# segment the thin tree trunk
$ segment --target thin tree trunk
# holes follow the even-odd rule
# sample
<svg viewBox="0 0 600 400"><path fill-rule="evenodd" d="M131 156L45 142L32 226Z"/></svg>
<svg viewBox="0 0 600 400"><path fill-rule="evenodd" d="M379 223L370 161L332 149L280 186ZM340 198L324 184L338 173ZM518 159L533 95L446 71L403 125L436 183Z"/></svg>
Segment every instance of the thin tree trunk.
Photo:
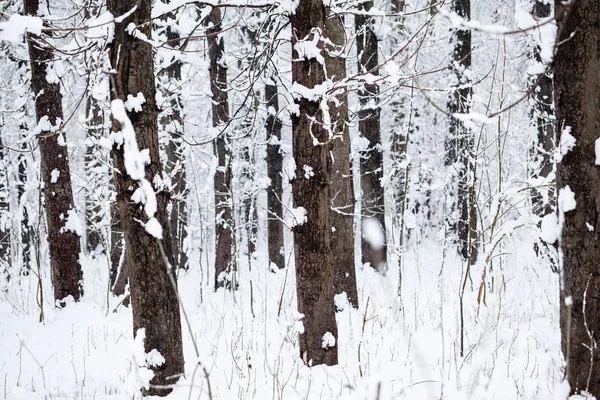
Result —
<svg viewBox="0 0 600 400"><path fill-rule="evenodd" d="M363 263L368 263L379 272L385 272L387 268L387 246L385 224L384 189L382 185L383 173L383 148L381 142L380 117L380 107L378 103L379 89L378 85L365 83L363 88L358 93L360 104L360 108L358 112L360 135L368 141L368 147L362 151L360 156L361 208L361 214L364 228L366 219L373 219L376 224L368 224L381 231L382 242L377 234L372 234L373 229L363 230L361 243ZM359 59L359 72L364 73L378 74L377 68L379 64L378 57L378 43L373 27L372 17L365 15L356 15L355 18L357 50ZM359 7L360 10L369 11L373 6L372 0L364 1Z"/></svg>
<svg viewBox="0 0 600 400"><path fill-rule="evenodd" d="M27 197L25 192L25 188L27 181L27 160L25 155L27 150L26 142L21 144L21 151L18 156L18 181L17 192L19 208L22 212L20 222L20 229L22 256L22 265L20 269L20 275L28 274L31 269L31 229L29 225L29 217L27 205ZM20 126L20 137L27 137L28 133L27 125L23 122Z"/></svg>
<svg viewBox="0 0 600 400"><path fill-rule="evenodd" d="M1 168L0 175L0 211L3 215L0 221L0 263L8 277L9 271L11 251L10 228L10 203L8 179L8 162L7 151L3 144L0 136L0 162Z"/></svg>
<svg viewBox="0 0 600 400"><path fill-rule="evenodd" d="M144 344L146 353L156 349L165 359L161 366L149 366L155 374L146 395L166 395L172 391L161 385L171 385L175 382L172 378L184 373L184 365L180 313L176 290L171 284L168 274L173 272L172 267L166 267L165 262L173 263L173 254L169 228L163 229L163 241L159 241L147 232L143 223L147 218L143 207L131 200L134 193L139 187L138 182L127 175L125 164L125 153L122 145L114 144L112 151L115 171L115 182L122 229L125 237L126 261L129 271L134 336L139 334L139 329L145 329L146 338ZM163 174L159 154L157 108L152 44L134 37L129 31L128 26L135 25L138 32L148 38L152 36L150 0L108 0L108 10L115 16L129 15L124 20L115 24L114 38L110 47L111 64L116 73L111 77L111 95L113 99L127 100L129 96L139 98L140 92L145 100L139 109L129 109L127 114L133 125L136 135L137 144L140 149L148 149L150 162L145 168L145 175L150 180ZM164 227L168 227L167 205L170 199L169 192L160 189L156 194L156 218ZM113 120L113 131L118 132L122 127L118 120Z"/></svg>
<svg viewBox="0 0 600 400"><path fill-rule="evenodd" d="M533 76L531 81L539 83L533 92L534 104L531 113L537 128L537 140L532 147L532 156L535 165L531 173L532 178L541 178L546 180L554 170L553 155L555 144L553 120L554 109L553 104L553 88L552 77L545 73L541 76ZM555 208L555 193L551 182L546 182L548 187L532 191L532 208L534 213L541 218L553 212ZM533 10L533 15L538 19L550 17L552 9L552 5L541 0L536 0ZM536 44L533 49L532 59L536 62L542 64L541 51L540 46ZM548 192L548 201L544 202L539 190Z"/></svg>
<svg viewBox="0 0 600 400"><path fill-rule="evenodd" d="M354 257L354 202L352 184L352 176L350 166L350 138L348 124L348 94L342 89L342 93L337 96L338 104L332 102L329 107L333 135L332 148L333 165L331 187L331 205L333 209L331 214L332 234L332 251L334 255L334 290L336 294L346 292L349 303L353 308L358 308L358 298ZM325 61L329 78L335 82L346 78L346 67L344 50L346 41L343 16L334 16L327 17L325 25L326 35L334 46L325 52Z"/></svg>
<svg viewBox="0 0 600 400"><path fill-rule="evenodd" d="M600 26L597 19L600 14L600 0L580 0L568 3L556 0L555 7L559 30L554 65L556 128L562 143L568 134L575 138L576 144L557 165L557 175L559 218L562 223L562 230L560 246L562 251L562 294L560 302L562 350L567 362L567 378L573 394L585 391L600 399L600 351L598 347L600 327L600 270L597 263L600 258L600 247L598 241L600 206L600 179L597 147L598 131L600 124L600 79L598 67L600 63Z"/></svg>
<svg viewBox="0 0 600 400"><path fill-rule="evenodd" d="M323 123L323 113L320 107L320 100L303 97L301 93L294 93L294 100L300 112L292 115L292 127L293 155L296 165L295 178L292 182L293 197L296 210L306 210L306 221L301 215L293 228L295 248L297 298L299 312L304 315L304 331L299 338L301 357L308 366L322 364L333 365L338 363L337 338L333 284L333 255L331 245L331 196L332 166L330 152L331 148L329 133ZM298 51L300 41L316 41L319 49L323 52L323 42L320 37L325 27L325 8L322 0L301 0L291 20L294 52L292 66L292 78L293 86L311 89L325 81L324 65L315 58L308 59Z"/></svg>
<svg viewBox="0 0 600 400"><path fill-rule="evenodd" d="M35 99L35 106L38 125L41 129L38 137L41 159L41 166L44 185L44 206L47 224L51 271L55 299L64 305L64 299L70 295L77 302L83 294L81 266L79 262L80 240L78 233L64 228L67 218L77 218L73 206L73 197L67 147L64 142L65 136L62 125L63 121L62 100L59 82L50 83L47 78L49 69L54 58L53 49L38 36L28 32L27 39L31 65L31 84ZM39 0L25 0L25 14L38 17Z"/></svg>
<svg viewBox="0 0 600 400"><path fill-rule="evenodd" d="M218 164L214 177L216 242L215 279L215 291L220 287L233 288L233 280L234 267L232 257L233 238L232 237L234 224L231 206L231 169L228 138L227 132L221 131L215 141L215 147ZM212 96L212 117L213 127L223 129L230 119L228 106L227 83L227 69L224 63L224 47L223 40L216 33L221 31L221 12L218 7L214 7L205 22L213 25L207 29L207 39L210 62L210 81Z"/></svg>
<svg viewBox="0 0 600 400"><path fill-rule="evenodd" d="M477 257L477 213L475 197L476 177L475 151L474 134L461 120L451 117L449 124L449 133L446 143L446 166L458 164L457 185L456 199L451 200L451 209L457 209L457 220L450 225L455 226L458 239L458 250L463 259L475 262ZM473 91L464 72L471 67L471 29L457 29L455 33L455 42L453 56L455 66L454 71L457 78L458 84L448 105L449 114L470 112L470 104ZM458 15L466 20L470 20L470 0L454 0L454 10ZM454 197L454 193L450 193L450 197Z"/></svg>
<svg viewBox="0 0 600 400"><path fill-rule="evenodd" d="M283 233L283 200L282 177L283 157L281 147L281 133L282 123L278 116L279 110L279 106L277 94L277 86L272 77L272 81L265 86L265 97L269 114L266 123L266 127L269 138L267 145L267 174L270 181L270 186L267 193L268 223L268 245L269 261L274 264L279 268L285 268Z"/></svg>
<svg viewBox="0 0 600 400"><path fill-rule="evenodd" d="M187 187L184 150L185 143L183 139L184 131L184 110L181 96L182 74L183 62L175 56L159 75L159 86L163 91L164 98L169 98L169 111L160 118L161 130L169 134L169 138L166 148L167 161L166 166L166 171L170 176L174 188L171 201L171 211L169 217L169 224L171 232L172 248L174 249L175 267L188 269L187 244L187 202L186 197ZM177 49L180 44L180 33L170 25L166 27L167 48ZM173 13L168 13L163 20L175 19Z"/></svg>
<svg viewBox="0 0 600 400"><path fill-rule="evenodd" d="M86 216L86 247L88 252L95 250L102 241L101 225L103 220L102 211L102 205L97 196L97 192L100 188L96 185L99 183L96 169L102 165L100 161L95 153L97 141L102 137L104 123L103 112L99 106L97 101L92 95L88 95L86 108L87 124L87 137L86 151L84 161L88 183L84 189L86 206L85 210Z"/></svg>

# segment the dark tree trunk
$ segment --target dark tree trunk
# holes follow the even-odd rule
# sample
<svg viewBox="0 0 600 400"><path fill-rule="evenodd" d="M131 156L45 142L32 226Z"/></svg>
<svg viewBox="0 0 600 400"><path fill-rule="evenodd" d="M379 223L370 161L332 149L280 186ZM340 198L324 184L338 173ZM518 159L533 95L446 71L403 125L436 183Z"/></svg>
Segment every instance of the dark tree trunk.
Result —
<svg viewBox="0 0 600 400"><path fill-rule="evenodd" d="M235 284L233 275L234 271L232 256L233 241L232 236L234 222L232 216L231 203L231 170L228 137L225 131L221 131L215 141L216 154L218 161L218 166L214 176L215 205L216 247L215 274L215 291L220 287L234 288ZM224 129L230 118L229 114L227 88L227 69L224 63L224 47L223 40L216 33L221 31L221 13L219 7L214 7L205 22L213 25L207 29L207 39L210 62L210 81L212 96L212 117L213 127Z"/></svg>
<svg viewBox="0 0 600 400"><path fill-rule="evenodd" d="M265 98L269 113L266 123L267 134L269 138L267 146L267 172L270 184L267 194L268 220L268 245L269 261L274 264L279 268L285 268L283 225L283 199L282 178L283 156L281 150L281 135L282 123L278 116L279 111L279 107L277 95L277 87L274 81L265 86Z"/></svg>
<svg viewBox="0 0 600 400"><path fill-rule="evenodd" d="M354 257L354 202L352 186L352 176L350 166L350 138L348 126L348 95L344 91L336 97L340 104L329 103L329 109L332 126L331 127L334 137L331 150L333 155L331 190L331 205L333 209L331 214L332 238L332 251L334 255L334 290L336 294L346 292L351 307L358 308L358 298ZM343 17L337 16L330 16L326 20L325 26L326 36L333 44L332 48L327 49L325 59L328 75L335 82L346 78L346 65L343 53L346 42Z"/></svg>
<svg viewBox="0 0 600 400"><path fill-rule="evenodd" d="M44 185L44 207L46 216L52 280L55 300L62 300L70 295L77 302L83 294L81 266L79 262L80 238L76 232L65 229L65 223L70 214L76 212L73 208L73 198L67 147L64 142L65 133L62 126L63 117L61 89L58 83L49 83L47 79L47 69L54 58L53 49L38 36L28 33L27 38L31 67L31 84L35 99L35 106L38 125L42 127L38 137L41 159L41 166ZM25 0L25 14L38 17L39 0ZM45 123L39 124L42 119Z"/></svg>
<svg viewBox="0 0 600 400"><path fill-rule="evenodd" d="M187 244L187 210L186 191L187 187L184 150L185 143L183 139L184 131L184 120L183 105L181 95L182 61L178 58L172 58L159 75L159 86L163 91L163 96L169 100L169 110L160 118L161 130L170 135L166 148L167 161L166 170L174 187L171 200L171 211L169 217L169 223L171 234L172 248L174 249L175 267L188 269ZM177 49L180 45L180 33L169 25L166 29L167 47ZM163 19L167 21L175 17L172 13L168 13Z"/></svg>
<svg viewBox="0 0 600 400"><path fill-rule="evenodd" d="M9 195L10 191L8 181L8 162L7 151L3 144L0 136L0 163L1 167L0 176L0 213L2 213L2 223L0 223L0 268L5 271L6 276L9 276L9 271L11 251L10 250L11 246L10 233L11 231L9 223L4 223L4 221L10 221L10 199Z"/></svg>
<svg viewBox="0 0 600 400"><path fill-rule="evenodd" d="M363 231L361 243L363 263L368 263L378 271L383 272L387 271L387 248L385 224L384 189L382 185L383 173L383 149L381 143L380 118L380 107L378 103L379 89L378 84L365 84L363 89L358 92L360 107L358 112L359 122L359 132L361 136L368 140L368 148L362 151L360 155L361 209L362 220L369 218L375 219L383 234L383 243L373 243L379 238L373 237L367 237ZM359 73L365 73L378 74L377 68L379 64L378 57L378 45L377 38L373 30L373 22L372 17L364 15L356 15L355 20L357 49L359 61ZM372 0L367 0L360 5L358 9L369 11L373 6Z"/></svg>
<svg viewBox="0 0 600 400"><path fill-rule="evenodd" d="M531 150L534 166L531 172L531 177L547 179L553 171L554 167L553 158L553 153L555 146L555 138L553 122L554 109L553 104L553 88L552 77L548 72L540 76L531 76L532 83L537 82L537 86L533 91L533 106L531 110L532 117L537 127L537 139ZM551 182L545 182L549 186L532 191L532 208L534 213L541 218L553 212L555 208L555 192ZM538 19L550 17L552 9L552 5L541 0L536 0L533 10L533 15ZM540 46L535 44L532 53L533 60L538 63L543 63L540 53ZM540 191L547 191L549 202L544 202Z"/></svg>
<svg viewBox="0 0 600 400"><path fill-rule="evenodd" d="M563 256L563 281L561 301L561 319L562 349L567 361L567 377L572 393L587 392L600 399L600 353L598 346L600 327L600 247L598 243L600 228L600 176L596 146L600 121L600 77L598 67L600 63L600 26L597 19L600 14L600 0L580 0L566 4L562 1L556 0L555 4L559 25L558 45L554 60L554 74L556 130L564 141L563 136L569 133L576 139L576 145L557 165L557 179L560 219L564 220L560 245ZM571 206L567 201L561 200L569 197L568 193L574 193L575 204ZM569 297L573 301L570 307L564 304Z"/></svg>
<svg viewBox="0 0 600 400"><path fill-rule="evenodd" d="M292 183L292 189L295 208L303 207L306 211L306 221L297 221L298 225L293 227L295 247L296 275L298 311L303 315L304 332L300 334L300 354L306 364L311 365L325 364L333 365L338 363L337 342L329 347L323 338L332 337L337 341L337 329L335 315L333 283L333 255L331 245L331 196L332 166L330 152L331 148L329 133L323 125L323 117L319 99L308 99L297 93L293 97L300 113L292 115L293 156L296 164L295 178ZM311 41L324 30L325 20L325 8L322 0L300 0L295 13L291 18L292 30L292 44L295 49L298 42L304 40ZM311 89L325 81L324 66L315 58L307 59L294 50L292 66L292 85L299 85ZM323 41L317 38L319 48L323 51ZM312 168L313 175L306 173L306 167Z"/></svg>
<svg viewBox="0 0 600 400"><path fill-rule="evenodd" d="M102 210L102 205L97 196L99 180L97 169L102 166L101 160L95 152L97 141L103 136L104 117L102 109L98 106L98 101L89 94L87 101L86 109L87 121L87 134L88 136L84 161L88 183L84 189L86 205L85 211L86 215L86 247L88 252L95 250L102 242L101 224L103 219Z"/></svg>
<svg viewBox="0 0 600 400"><path fill-rule="evenodd" d="M22 264L20 271L21 274L28 274L31 268L31 228L29 224L29 217L27 204L27 197L25 192L25 188L27 181L27 160L26 156L27 146L25 142L21 146L21 151L18 156L18 184L17 191L19 208L21 210L20 230L22 254ZM28 131L26 123L21 123L20 128L21 133L19 137L24 138L28 136Z"/></svg>
<svg viewBox="0 0 600 400"><path fill-rule="evenodd" d="M133 330L136 335L139 329L145 329L146 338L144 343L146 352L157 349L166 361L160 366L149 366L155 374L147 395L167 395L171 390L153 385L173 385L177 377L184 372L180 311L175 288L171 285L160 247L161 243L169 263L173 264L173 254L169 229L163 229L163 242L159 241L148 233L141 221L148 220L143 207L131 200L133 193L140 185L126 173L124 147L114 144L112 154L115 170L115 184L122 228L125 237L126 261L129 270L131 301L133 312ZM127 32L127 26L134 23L141 34L151 38L151 0L109 0L107 10L116 16L128 14L131 9L136 10L121 22L115 24L114 38L110 50L112 67L116 70L111 80L111 97L125 101L129 95L136 97L141 92L145 99L140 111L127 111L134 128L138 147L149 150L150 163L145 167L145 175L150 180L162 174L159 152L155 80L154 73L153 50L151 44L136 38ZM164 227L168 226L167 205L171 197L166 190L156 192L157 206L156 218ZM121 131L121 124L113 119L113 131Z"/></svg>
<svg viewBox="0 0 600 400"><path fill-rule="evenodd" d="M456 230L458 241L458 252L464 259L474 263L477 257L477 213L475 193L476 181L476 174L474 133L460 120L455 118L450 118L449 125L449 133L446 142L446 166L458 164L457 185L456 199L453 189L451 193L451 210L457 209L457 217L456 222L450 221L451 226ZM453 56L458 87L454 90L453 95L448 105L449 114L460 113L469 113L472 94L472 89L464 72L471 67L471 30L457 29L454 34L455 42ZM470 20L470 0L454 0L454 10L458 15L466 20Z"/></svg>

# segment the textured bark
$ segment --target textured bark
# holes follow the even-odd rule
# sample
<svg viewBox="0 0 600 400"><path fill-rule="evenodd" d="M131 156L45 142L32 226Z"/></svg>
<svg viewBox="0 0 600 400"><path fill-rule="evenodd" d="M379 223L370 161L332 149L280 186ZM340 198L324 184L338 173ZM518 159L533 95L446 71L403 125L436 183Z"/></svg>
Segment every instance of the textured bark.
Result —
<svg viewBox="0 0 600 400"><path fill-rule="evenodd" d="M172 248L174 249L174 267L188 269L187 244L187 203L186 199L187 187L184 150L185 143L183 139L184 131L184 112L181 94L182 61L169 52L170 62L159 74L159 87L163 92L163 96L169 99L169 110L160 118L161 130L170 135L166 148L167 161L165 165L167 174L171 177L171 182L174 187L172 194L171 209L169 216L169 225L171 233ZM180 44L180 35L177 29L167 26L166 31L166 37L169 42L165 45L169 48L177 49ZM176 17L171 13L167 13L163 19L167 21Z"/></svg>
<svg viewBox="0 0 600 400"><path fill-rule="evenodd" d="M115 144L111 150L115 169L115 184L122 228L125 237L126 261L129 270L131 301L133 312L133 330L136 335L139 329L145 329L146 339L144 343L146 353L156 348L166 361L160 366L151 367L155 374L147 395L167 395L172 389L164 389L152 385L172 385L184 370L180 313L176 292L170 283L158 240L147 233L141 221L147 221L142 205L130 201L139 184L126 174L123 147ZM154 177L163 175L159 154L158 129L153 54L152 45L136 38L127 32L127 26L132 23L139 27L140 33L150 38L152 34L150 21L151 15L151 0L109 0L107 10L117 17L136 10L121 22L115 24L114 38L110 48L111 64L116 71L111 80L111 96L125 101L129 95L136 96L141 92L145 98L141 111L127 111L134 128L138 147L149 150L150 163L144 169L148 180L152 182ZM156 193L157 207L156 218L166 228L168 219L167 207L170 197L168 191L162 190ZM169 262L174 263L169 229L163 229L162 247ZM121 131L121 125L113 119L113 131Z"/></svg>
<svg viewBox="0 0 600 400"><path fill-rule="evenodd" d="M232 233L234 224L231 207L231 170L228 138L226 132L220 132L215 141L216 156L218 160L218 166L214 176L215 206L216 255L215 266L215 291L220 287L235 287L233 276L234 268L232 257L232 248L233 244ZM212 96L212 117L213 127L223 129L230 118L229 114L227 88L227 69L224 63L224 45L222 39L215 33L221 31L221 13L219 8L214 7L205 22L211 26L207 29L207 40L210 63L210 81Z"/></svg>
<svg viewBox="0 0 600 400"><path fill-rule="evenodd" d="M463 259L475 262L477 257L477 220L475 194L476 174L474 133L465 126L463 122L455 118L451 118L449 122L449 130L446 142L446 165L454 165L458 163L457 186L456 198L451 200L451 210L457 209L457 220L450 222L453 228L455 227L458 240L458 250ZM455 45L453 54L454 66L454 72L457 78L459 87L454 90L453 95L448 105L449 114L470 112L470 103L473 91L463 71L471 67L471 30L457 29L455 33ZM458 15L466 20L470 20L470 0L454 0L454 10ZM450 195L454 198L454 189Z"/></svg>
<svg viewBox="0 0 600 400"><path fill-rule="evenodd" d="M64 143L60 144L59 137L64 141L65 133L62 129L63 114L60 87L58 83L49 83L46 77L50 63L54 58L53 49L36 35L28 33L27 38L31 67L31 84L35 99L36 116L38 123L43 119L48 121L41 124L42 129L38 136L41 159L42 178L44 183L44 207L47 224L51 271L55 300L59 301L70 295L77 302L83 294L82 281L82 273L79 256L81 250L79 234L63 228L70 212L75 212L73 208L73 198L67 148ZM39 0L25 0L25 14L38 17ZM57 179L52 179L57 176L55 170L59 174Z"/></svg>
<svg viewBox="0 0 600 400"><path fill-rule="evenodd" d="M600 30L598 19L600 12L600 0L579 0L566 5L561 1L557 0L555 4L559 25L563 27L557 39L558 46L554 60L554 81L556 108L556 130L562 137L568 130L576 140L576 146L563 157L561 162L557 164L557 182L560 199L568 186L575 196L576 208L571 210L562 206L559 199L559 211L564 212L561 246L563 257L563 279L561 309L562 350L567 359L567 378L573 394L585 390L600 399L600 351L598 347L600 328L600 268L598 262L600 258L600 167L595 165L596 155L595 148L600 122ZM572 303L570 315L564 301L568 297L572 297Z"/></svg>
<svg viewBox="0 0 600 400"><path fill-rule="evenodd" d="M384 241L380 244L373 244L363 236L361 242L363 263L368 263L378 271L383 272L387 271L387 246L385 226L384 189L381 184L383 177L383 149L381 143L380 118L380 108L378 102L379 88L377 84L365 84L363 89L358 92L360 107L358 112L359 122L359 132L361 136L368 140L368 148L362 151L360 156L361 207L362 218L374 218L378 223L383 233ZM355 15L357 49L359 60L359 72L377 75L378 59L378 47L377 38L373 30L373 24L372 17L364 15ZM358 8L368 11L373 7L373 2L369 0L362 3Z"/></svg>
<svg viewBox="0 0 600 400"><path fill-rule="evenodd" d="M84 189L86 206L85 210L86 216L86 247L88 252L95 250L102 241L101 226L103 217L102 214L102 204L98 199L96 193L99 189L98 184L97 168L103 166L95 151L97 141L101 138L103 133L104 119L103 111L99 107L98 102L93 96L89 95L87 101L86 109L87 121L87 132L88 138L84 160L88 184Z"/></svg>
<svg viewBox="0 0 600 400"><path fill-rule="evenodd" d="M281 150L281 135L282 123L278 116L279 110L279 105L277 95L277 87L275 83L270 83L265 86L265 96L268 108L270 112L266 122L267 135L269 136L269 140L267 144L267 172L270 184L267 194L268 220L268 245L269 261L280 268L285 268L283 233L283 200L282 178L283 156Z"/></svg>
<svg viewBox="0 0 600 400"><path fill-rule="evenodd" d="M334 136L331 144L332 158L331 205L333 209L331 214L332 238L332 251L334 255L334 290L336 294L346 292L349 302L354 308L358 308L358 298L354 257L354 208L354 204L350 163L350 140L348 124L348 94L344 92L337 96L339 106L332 102L328 105L332 124L331 128ZM335 82L346 78L346 67L344 50L346 42L343 17L339 16L330 16L325 22L325 35L333 45L325 54L325 59L328 77Z"/></svg>
<svg viewBox="0 0 600 400"><path fill-rule="evenodd" d="M531 173L532 178L542 178L546 180L554 170L553 153L555 145L555 138L553 122L554 111L553 102L553 85L551 75L545 73L541 76L532 76L533 83L538 83L533 92L533 106L531 112L537 128L537 139L532 148L531 154L534 162L534 167ZM549 201L545 204L539 190L532 190L532 210L536 215L543 217L553 212L555 208L555 192L551 182L545 182L550 187L539 189L547 192ZM539 19L549 17L552 10L552 5L541 0L536 0L533 10L533 15ZM540 46L536 44L532 50L532 59L539 64L543 62L540 55Z"/></svg>
<svg viewBox="0 0 600 400"><path fill-rule="evenodd" d="M338 362L337 341L334 346L323 346L323 336L328 332L337 340L333 284L333 255L331 245L331 192L332 168L330 152L331 148L329 133L322 124L323 118L319 100L295 96L295 102L300 113L292 115L292 137L293 155L297 167L292 185L293 198L295 207L303 207L306 211L307 221L293 227L294 237L298 310L303 314L304 331L299 338L301 358L309 365L327 364L332 366ZM295 13L291 18L293 36L292 43L293 47L300 40L314 40L316 34L320 36L324 30L325 18L325 8L321 0L300 0ZM315 59L301 59L297 51L294 51L292 66L292 83L311 89L325 81L324 67ZM313 177L305 173L305 166L312 167ZM319 40L318 46L323 52L323 41Z"/></svg>

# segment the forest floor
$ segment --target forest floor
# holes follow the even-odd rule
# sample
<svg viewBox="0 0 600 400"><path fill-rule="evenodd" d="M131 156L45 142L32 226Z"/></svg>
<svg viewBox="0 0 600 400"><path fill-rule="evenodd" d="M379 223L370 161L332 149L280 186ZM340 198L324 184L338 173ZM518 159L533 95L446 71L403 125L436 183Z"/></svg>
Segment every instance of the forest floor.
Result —
<svg viewBox="0 0 600 400"><path fill-rule="evenodd" d="M444 252L442 242L433 240L408 249L404 257L402 295L399 299L397 268L382 276L367 268L358 270L360 308L356 311L345 305L344 296L338 296L339 358L339 366L306 368L300 360L296 344L298 325L293 271L281 270L275 273L265 271L264 256L258 255L251 272L241 265L239 292L211 291L211 281L196 267L178 276L185 311L192 327L183 326L186 373L167 399L271 399L449 399L566 399L569 387L563 381L564 364L560 349L559 310L559 276L535 256L530 238L516 234L506 240L486 267L485 302L477 303L485 259L472 267L463 295L464 336L461 332L460 294L465 270L452 250ZM60 310L53 309L48 274L43 274L44 294L44 322L39 323L40 309L36 301L37 279L34 274L13 282L0 296L0 395L7 399L130 399L138 396L146 376L141 341L133 338L131 309L118 305L120 300L107 294L108 267L104 258L85 260L85 298ZM461 335L465 344L462 356L460 347ZM200 265L197 254L191 265ZM193 341L198 345L199 357L195 353Z"/></svg>

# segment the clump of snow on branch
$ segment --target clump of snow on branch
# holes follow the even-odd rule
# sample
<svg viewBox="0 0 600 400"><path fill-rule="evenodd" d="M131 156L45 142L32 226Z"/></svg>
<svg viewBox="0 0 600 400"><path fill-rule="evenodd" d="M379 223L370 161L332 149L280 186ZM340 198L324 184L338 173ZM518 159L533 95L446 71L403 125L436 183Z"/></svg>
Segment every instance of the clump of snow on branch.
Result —
<svg viewBox="0 0 600 400"><path fill-rule="evenodd" d="M570 152L576 145L576 141L575 137L571 135L571 127L567 126L562 131L560 139L559 151L555 157L557 162L561 162L564 156Z"/></svg>
<svg viewBox="0 0 600 400"><path fill-rule="evenodd" d="M298 41L294 46L294 48L298 54L300 60L308 59L306 60L315 59L319 64L325 65L325 61L323 55L321 54L321 50L318 46L321 39L321 30L318 28L313 28L307 38Z"/></svg>
<svg viewBox="0 0 600 400"><path fill-rule="evenodd" d="M129 398L136 399L142 399L140 388L148 389L152 378L154 377L154 372L148 368L148 362L147 355L145 352L144 343L146 336L144 328L138 329L134 339L130 341L131 358L130 363L130 371L124 383L124 389ZM151 361L155 362L159 361L155 354L151 352ZM159 353L158 355L162 358Z"/></svg>
<svg viewBox="0 0 600 400"><path fill-rule="evenodd" d="M37 35L41 35L43 24L43 20L38 17L19 15L21 14L14 14L9 17L8 21L0 22L0 41L20 42L24 34L27 32Z"/></svg>
<svg viewBox="0 0 600 400"><path fill-rule="evenodd" d="M291 227L302 225L307 222L307 210L302 206L291 209L291 215L292 213L291 221L288 225Z"/></svg>

